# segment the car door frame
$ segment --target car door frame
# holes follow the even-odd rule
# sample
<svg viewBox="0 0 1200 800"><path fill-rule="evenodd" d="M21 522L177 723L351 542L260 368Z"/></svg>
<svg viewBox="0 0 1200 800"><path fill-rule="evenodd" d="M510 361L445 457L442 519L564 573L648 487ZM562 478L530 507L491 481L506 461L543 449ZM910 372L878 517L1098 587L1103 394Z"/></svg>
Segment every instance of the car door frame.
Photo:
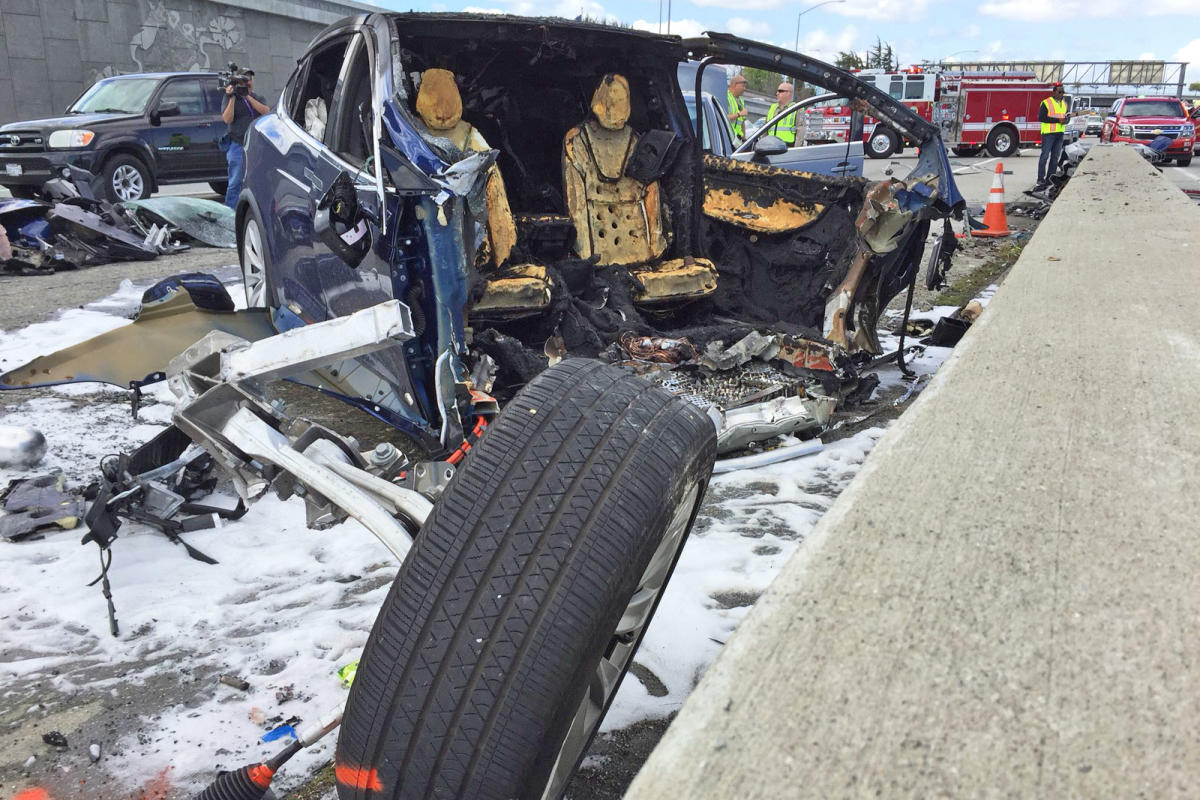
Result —
<svg viewBox="0 0 1200 800"><path fill-rule="evenodd" d="M711 32L702 37L682 40L681 60L701 60L696 79L699 92L705 66L715 63L754 67L795 77L845 97L864 100L873 109L873 116L892 125L899 133L917 144L920 151L914 174L938 174L938 206L945 209L959 209L965 206L965 201L954 182L945 147L938 128L898 100L840 68L786 49L727 34ZM694 137L699 154L699 137Z"/></svg>
<svg viewBox="0 0 1200 800"><path fill-rule="evenodd" d="M221 122L219 114L212 114L207 109L207 98L204 92L202 76L196 73L175 75L164 79L154 91L147 106L146 119L148 124L149 144L154 155L157 169L156 182L161 183L181 182L209 177L212 171L213 152L219 153L216 141L224 131L217 123ZM161 117L157 126L150 122L169 87L187 81L193 81L199 90L202 112L198 114ZM177 128L181 132L187 131L188 141L179 152L168 148L165 137L156 134L162 134ZM157 146L160 139L165 143L163 147Z"/></svg>
<svg viewBox="0 0 1200 800"><path fill-rule="evenodd" d="M812 171L844 177L853 176L862 177L866 155L862 135L864 114L860 111L853 111L846 143L790 146L785 154L765 157L766 163L782 168ZM731 157L752 155L755 144L772 126L792 112L797 113L810 106L843 96L836 93L826 93L795 101L766 120L760 128L732 151ZM805 164L824 164L828 162L833 169L806 169Z"/></svg>

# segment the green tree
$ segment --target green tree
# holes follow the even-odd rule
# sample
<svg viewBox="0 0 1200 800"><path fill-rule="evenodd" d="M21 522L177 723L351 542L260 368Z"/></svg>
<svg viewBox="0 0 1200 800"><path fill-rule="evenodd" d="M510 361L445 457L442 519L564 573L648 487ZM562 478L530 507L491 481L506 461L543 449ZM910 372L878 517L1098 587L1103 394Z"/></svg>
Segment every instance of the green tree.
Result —
<svg viewBox="0 0 1200 800"><path fill-rule="evenodd" d="M778 73L756 68L745 68L740 70L747 81L747 89L756 93L773 95L778 81Z"/></svg>
<svg viewBox="0 0 1200 800"><path fill-rule="evenodd" d="M858 54L852 51L840 51L834 65L844 69L861 69L865 67L863 60Z"/></svg>
<svg viewBox="0 0 1200 800"><path fill-rule="evenodd" d="M899 71L899 61L890 43L884 43L878 36L876 45L866 52L866 68L881 69L891 72Z"/></svg>
<svg viewBox="0 0 1200 800"><path fill-rule="evenodd" d="M1188 90L1192 92L1200 92L1200 82L1193 82L1189 84Z"/></svg>

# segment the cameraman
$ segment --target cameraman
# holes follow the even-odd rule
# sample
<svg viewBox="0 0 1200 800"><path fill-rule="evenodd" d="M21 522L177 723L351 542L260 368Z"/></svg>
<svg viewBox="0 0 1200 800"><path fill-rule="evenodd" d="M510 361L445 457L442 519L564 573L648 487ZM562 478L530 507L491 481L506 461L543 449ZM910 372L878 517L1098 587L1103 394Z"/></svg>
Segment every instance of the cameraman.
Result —
<svg viewBox="0 0 1200 800"><path fill-rule="evenodd" d="M221 138L221 146L226 155L228 171L228 182L225 204L234 209L243 184L244 168L244 144L249 127L255 118L271 112L262 97L253 93L254 71L245 69L239 76L235 76L225 88L226 98L221 117L228 127L228 132Z"/></svg>

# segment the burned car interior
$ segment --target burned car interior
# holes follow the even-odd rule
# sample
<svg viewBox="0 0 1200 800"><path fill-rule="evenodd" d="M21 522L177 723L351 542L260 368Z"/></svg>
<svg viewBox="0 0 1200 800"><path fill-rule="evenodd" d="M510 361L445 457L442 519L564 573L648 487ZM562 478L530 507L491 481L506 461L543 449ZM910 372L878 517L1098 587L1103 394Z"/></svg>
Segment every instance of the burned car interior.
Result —
<svg viewBox="0 0 1200 800"><path fill-rule="evenodd" d="M719 413L771 387L811 408L871 393L860 368L882 353L875 326L885 305L915 280L932 219L944 219L962 205L934 128L887 95L845 73L789 51L720 34L691 41L587 23L465 15L386 14L352 18L322 34L290 83L279 112L347 165L334 180L324 180L294 145L277 170L312 183L314 208L303 210L304 198L277 200L274 259L282 246L299 255L267 271L265 304L278 331L340 317L393 298L410 308L413 340L357 358L359 381L320 369L318 387L382 417L432 453L451 451L477 419L476 394L503 402L548 366L568 356L596 358L625 366ZM871 104L873 112L926 147L909 179L878 182L800 172L701 152L679 85L677 65L702 58L697 74L729 64L761 64ZM252 191L238 213L239 243L249 218L266 219L261 199L281 186ZM148 363L130 381L164 370ZM265 139L277 141L281 133L263 124ZM251 140L248 159L264 152ZM767 344L746 349L757 336Z"/></svg>
<svg viewBox="0 0 1200 800"><path fill-rule="evenodd" d="M676 42L632 31L511 21L398 15L393 17L397 107L444 162L455 163L468 152L496 151L487 182L484 235L471 257L468 315L475 353L494 359L498 368L493 389L502 399L560 354L637 361L619 343L632 335L684 339L701 351L714 342L729 347L753 330L836 344L851 354L879 355L874 325L881 309L914 275L928 227L915 208L901 212L902 224L874 243L879 252L863 246L855 224L871 184L861 179L809 175L699 153L674 72L683 53ZM422 106L431 76L445 95L450 116L434 121ZM828 299L839 291L849 296L837 326L827 326Z"/></svg>

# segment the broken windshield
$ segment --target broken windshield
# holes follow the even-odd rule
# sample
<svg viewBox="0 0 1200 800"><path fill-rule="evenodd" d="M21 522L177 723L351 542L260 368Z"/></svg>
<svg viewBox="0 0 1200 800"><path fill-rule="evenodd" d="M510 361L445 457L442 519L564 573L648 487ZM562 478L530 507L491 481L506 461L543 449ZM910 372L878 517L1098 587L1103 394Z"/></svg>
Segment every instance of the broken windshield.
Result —
<svg viewBox="0 0 1200 800"><path fill-rule="evenodd" d="M139 114L143 112L151 95L158 83L157 79L134 78L115 78L103 80L95 84L69 109L70 113L130 113Z"/></svg>

